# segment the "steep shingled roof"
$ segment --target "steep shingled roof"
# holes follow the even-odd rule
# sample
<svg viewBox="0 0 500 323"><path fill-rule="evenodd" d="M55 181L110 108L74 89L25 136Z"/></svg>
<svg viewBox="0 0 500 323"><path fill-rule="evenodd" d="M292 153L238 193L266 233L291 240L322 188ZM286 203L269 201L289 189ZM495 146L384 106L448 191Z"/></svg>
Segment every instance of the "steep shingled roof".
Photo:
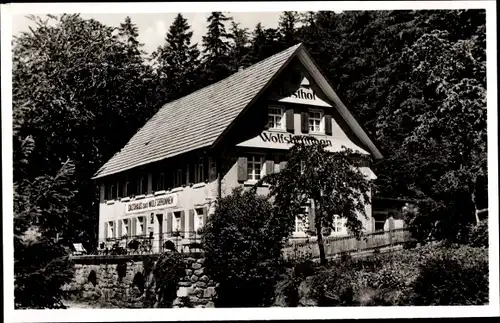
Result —
<svg viewBox="0 0 500 323"><path fill-rule="evenodd" d="M127 144L96 172L93 178L99 178L171 157L193 150L212 145L216 140L232 122L243 110L270 82L276 74L294 55L301 44L297 44L268 58L230 76L218 82L164 105L130 140Z"/></svg>

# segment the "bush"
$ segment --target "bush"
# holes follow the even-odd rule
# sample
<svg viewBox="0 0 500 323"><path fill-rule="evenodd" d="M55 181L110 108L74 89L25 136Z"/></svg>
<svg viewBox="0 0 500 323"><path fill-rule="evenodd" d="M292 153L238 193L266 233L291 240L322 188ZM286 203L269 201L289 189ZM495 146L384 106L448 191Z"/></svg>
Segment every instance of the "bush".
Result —
<svg viewBox="0 0 500 323"><path fill-rule="evenodd" d="M69 283L73 277L74 271L73 263L64 247L45 237L41 237L35 241L22 243L16 240L14 267L15 278L14 299L16 309L24 309L65 308L61 301L63 297L63 291L61 288L64 284Z"/></svg>
<svg viewBox="0 0 500 323"><path fill-rule="evenodd" d="M205 227L202 238L205 252L205 263L207 272L219 285L216 290L218 296L215 302L215 307L248 307L267 306L271 305L274 297L274 287L284 267L281 258L281 251L285 234L281 221L272 215L272 206L268 200L252 191L244 193L241 189L237 189L230 195L218 200L215 212L209 219Z"/></svg>
<svg viewBox="0 0 500 323"><path fill-rule="evenodd" d="M469 243L471 246L478 247L487 247L489 246L488 225L488 221L480 221L478 224L472 227L469 237Z"/></svg>
<svg viewBox="0 0 500 323"><path fill-rule="evenodd" d="M312 292L311 294L317 302L318 306L351 306L355 304L354 297L354 290L353 285L355 284L353 272L350 269L348 263L334 263L332 268L327 269L320 272L312 279Z"/></svg>
<svg viewBox="0 0 500 323"><path fill-rule="evenodd" d="M158 307L165 308L165 307L170 308L177 295L176 296L177 286L181 278L185 276L185 264L180 254L176 252L168 252L160 255L153 268L152 272L156 282L155 287L156 295L159 295Z"/></svg>
<svg viewBox="0 0 500 323"><path fill-rule="evenodd" d="M486 249L462 246L460 247L447 250L442 249L420 266L420 272L413 285L414 289L411 301L414 305L485 305L488 301L488 257Z"/></svg>

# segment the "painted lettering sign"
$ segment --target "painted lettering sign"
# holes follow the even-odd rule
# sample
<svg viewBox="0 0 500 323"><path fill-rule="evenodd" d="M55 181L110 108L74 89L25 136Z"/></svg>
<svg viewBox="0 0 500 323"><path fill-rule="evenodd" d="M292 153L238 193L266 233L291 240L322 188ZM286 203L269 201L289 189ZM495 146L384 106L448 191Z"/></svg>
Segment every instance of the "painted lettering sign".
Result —
<svg viewBox="0 0 500 323"><path fill-rule="evenodd" d="M327 145L328 146L332 146L332 142L327 139L318 139L315 137L311 136L299 135L295 135L291 134L263 132L259 136L262 141L266 143L271 142L269 143L294 144L300 142L306 144L311 144L318 141Z"/></svg>
<svg viewBox="0 0 500 323"><path fill-rule="evenodd" d="M300 99L307 100L316 100L317 98L315 92L310 89L300 87L297 91L288 91L284 89L280 89L279 94L280 97Z"/></svg>
<svg viewBox="0 0 500 323"><path fill-rule="evenodd" d="M125 213L136 213L151 210L170 207L176 206L177 202L177 194L170 194L164 196L147 199L126 203L125 208Z"/></svg>

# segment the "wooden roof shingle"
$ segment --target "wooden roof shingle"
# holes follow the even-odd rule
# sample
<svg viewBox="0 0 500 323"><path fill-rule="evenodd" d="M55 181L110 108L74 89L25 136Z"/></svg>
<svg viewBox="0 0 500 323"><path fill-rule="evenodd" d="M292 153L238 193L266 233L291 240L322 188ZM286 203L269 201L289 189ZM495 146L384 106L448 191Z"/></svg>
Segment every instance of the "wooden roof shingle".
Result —
<svg viewBox="0 0 500 323"><path fill-rule="evenodd" d="M268 84L276 74L294 55L301 44L297 44L224 79L181 98L166 104L131 138L127 144L97 171L93 178L100 178L201 148L211 146L242 111Z"/></svg>

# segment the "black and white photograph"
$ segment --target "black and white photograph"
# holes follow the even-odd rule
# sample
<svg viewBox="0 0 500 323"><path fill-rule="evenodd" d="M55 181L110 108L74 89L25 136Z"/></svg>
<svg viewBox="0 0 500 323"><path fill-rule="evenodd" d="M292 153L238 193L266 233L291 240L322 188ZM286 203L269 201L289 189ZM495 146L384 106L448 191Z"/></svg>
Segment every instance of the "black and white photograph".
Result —
<svg viewBox="0 0 500 323"><path fill-rule="evenodd" d="M470 317L499 316L497 91L496 18L494 1L322 2L291 2L2 4L2 145L4 300L5 322L216 320L260 319Z"/></svg>

